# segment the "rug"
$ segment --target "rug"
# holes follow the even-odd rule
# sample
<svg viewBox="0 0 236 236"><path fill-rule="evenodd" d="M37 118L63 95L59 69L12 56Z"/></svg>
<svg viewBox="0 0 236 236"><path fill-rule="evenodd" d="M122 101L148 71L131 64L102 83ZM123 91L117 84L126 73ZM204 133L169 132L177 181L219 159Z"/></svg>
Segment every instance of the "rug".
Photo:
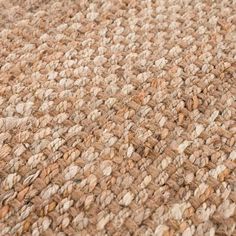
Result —
<svg viewBox="0 0 236 236"><path fill-rule="evenodd" d="M133 235L182 236L221 236L236 235L236 53L236 2L231 0L65 0L0 0L0 235L53 236L79 235L86 236L103 235L126 236Z"/></svg>

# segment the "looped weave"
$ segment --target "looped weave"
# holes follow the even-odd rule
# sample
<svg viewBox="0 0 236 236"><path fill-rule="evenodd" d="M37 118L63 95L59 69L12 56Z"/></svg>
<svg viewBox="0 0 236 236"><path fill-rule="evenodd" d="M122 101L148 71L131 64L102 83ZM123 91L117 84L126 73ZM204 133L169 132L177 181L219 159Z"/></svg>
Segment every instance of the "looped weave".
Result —
<svg viewBox="0 0 236 236"><path fill-rule="evenodd" d="M49 236L79 235L83 236L104 235L122 235L192 236L236 235L236 142L236 87L235 64L236 48L235 25L236 21L235 0L144 0L55 0L0 0L0 236L18 235Z"/></svg>

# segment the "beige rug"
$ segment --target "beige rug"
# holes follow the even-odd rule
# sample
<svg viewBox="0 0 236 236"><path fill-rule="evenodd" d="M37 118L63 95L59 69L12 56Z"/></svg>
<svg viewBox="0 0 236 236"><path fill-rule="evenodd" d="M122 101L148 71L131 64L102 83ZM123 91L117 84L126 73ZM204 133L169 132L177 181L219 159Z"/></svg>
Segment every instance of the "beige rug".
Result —
<svg viewBox="0 0 236 236"><path fill-rule="evenodd" d="M0 0L0 236L23 235L31 236L69 235L88 236L101 235L127 236L131 235L184 236L221 236L236 235L236 69L235 64L236 46L236 6L234 0L142 0L86 0L64 0L60 1L44 0Z"/></svg>

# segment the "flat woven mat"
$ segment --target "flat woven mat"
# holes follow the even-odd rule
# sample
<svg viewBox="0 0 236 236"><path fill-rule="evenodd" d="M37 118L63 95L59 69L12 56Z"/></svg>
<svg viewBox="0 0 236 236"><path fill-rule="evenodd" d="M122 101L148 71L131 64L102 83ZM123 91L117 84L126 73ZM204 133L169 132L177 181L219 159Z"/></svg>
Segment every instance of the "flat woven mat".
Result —
<svg viewBox="0 0 236 236"><path fill-rule="evenodd" d="M77 236L111 235L118 236L182 236L221 236L236 235L236 55L236 2L232 0L130 0L56 0L0 0L0 236L18 235L35 236Z"/></svg>

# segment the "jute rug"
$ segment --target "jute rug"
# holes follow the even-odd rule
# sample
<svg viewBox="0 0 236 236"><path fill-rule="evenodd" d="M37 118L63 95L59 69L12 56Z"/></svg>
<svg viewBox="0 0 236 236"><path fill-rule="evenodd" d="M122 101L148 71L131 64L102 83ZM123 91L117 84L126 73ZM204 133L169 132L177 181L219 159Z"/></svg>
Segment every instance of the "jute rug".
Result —
<svg viewBox="0 0 236 236"><path fill-rule="evenodd" d="M1 236L21 235L48 236L80 235L85 236L103 235L126 236L132 235L191 236L236 235L236 80L236 66L235 1L231 0L144 0L93 0L61 0L0 0L0 232Z"/></svg>

